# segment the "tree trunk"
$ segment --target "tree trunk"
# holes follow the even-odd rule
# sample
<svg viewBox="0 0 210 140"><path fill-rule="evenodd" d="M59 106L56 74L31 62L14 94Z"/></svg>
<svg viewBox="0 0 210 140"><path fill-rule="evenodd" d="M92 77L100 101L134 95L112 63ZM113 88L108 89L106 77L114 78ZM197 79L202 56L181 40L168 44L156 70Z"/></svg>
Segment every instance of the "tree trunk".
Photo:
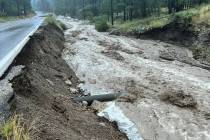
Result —
<svg viewBox="0 0 210 140"><path fill-rule="evenodd" d="M28 15L27 14L26 5L26 0L23 0L23 4L24 16Z"/></svg>
<svg viewBox="0 0 210 140"><path fill-rule="evenodd" d="M16 0L17 9L18 15L19 17L20 15L20 1L18 0Z"/></svg>
<svg viewBox="0 0 210 140"><path fill-rule="evenodd" d="M113 0L110 0L111 4L111 22L113 26L114 24L114 19L113 6Z"/></svg>
<svg viewBox="0 0 210 140"><path fill-rule="evenodd" d="M83 13L83 19L85 20L86 19L85 14L85 0L82 0Z"/></svg>
<svg viewBox="0 0 210 140"><path fill-rule="evenodd" d="M130 0L130 19L132 22L133 16L133 0Z"/></svg>
<svg viewBox="0 0 210 140"><path fill-rule="evenodd" d="M123 12L124 17L123 20L126 21L126 0L124 0L124 12L123 10L124 14Z"/></svg>

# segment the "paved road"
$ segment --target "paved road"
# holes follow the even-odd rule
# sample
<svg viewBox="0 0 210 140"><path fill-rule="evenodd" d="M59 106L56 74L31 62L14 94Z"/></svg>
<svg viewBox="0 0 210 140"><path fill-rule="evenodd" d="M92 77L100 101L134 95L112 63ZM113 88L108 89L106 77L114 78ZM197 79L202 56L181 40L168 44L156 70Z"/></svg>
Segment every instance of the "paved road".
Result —
<svg viewBox="0 0 210 140"><path fill-rule="evenodd" d="M28 40L28 36L35 31L40 26L43 21L43 17L39 16L36 16L31 18L22 20L12 21L13 22L0 23L0 78L4 72L7 68L9 64L19 52Z"/></svg>

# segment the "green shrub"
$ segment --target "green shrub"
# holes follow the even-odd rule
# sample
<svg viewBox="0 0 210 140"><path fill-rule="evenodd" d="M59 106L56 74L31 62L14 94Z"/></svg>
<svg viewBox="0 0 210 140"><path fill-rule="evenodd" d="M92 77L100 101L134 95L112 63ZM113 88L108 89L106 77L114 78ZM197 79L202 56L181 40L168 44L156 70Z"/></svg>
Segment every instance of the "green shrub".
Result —
<svg viewBox="0 0 210 140"><path fill-rule="evenodd" d="M102 32L106 32L109 28L109 27L105 18L103 17L99 17L95 19L95 27L97 31Z"/></svg>
<svg viewBox="0 0 210 140"><path fill-rule="evenodd" d="M193 11L183 11L175 14L173 18L173 21L176 23L181 23L185 25L188 25L192 23L192 17L195 16L196 13L192 10Z"/></svg>

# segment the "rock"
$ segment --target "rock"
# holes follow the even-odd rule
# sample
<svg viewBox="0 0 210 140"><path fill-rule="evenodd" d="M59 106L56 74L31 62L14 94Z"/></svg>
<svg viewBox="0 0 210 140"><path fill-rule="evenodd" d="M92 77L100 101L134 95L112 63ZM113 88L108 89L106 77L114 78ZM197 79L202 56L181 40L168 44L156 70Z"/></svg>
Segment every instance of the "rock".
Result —
<svg viewBox="0 0 210 140"><path fill-rule="evenodd" d="M94 79L88 79L89 83L92 84L96 84L96 80Z"/></svg>
<svg viewBox="0 0 210 140"><path fill-rule="evenodd" d="M170 61L174 61L175 59L175 57L173 56L174 55L167 51L160 51L160 56L159 57L166 60Z"/></svg>
<svg viewBox="0 0 210 140"><path fill-rule="evenodd" d="M69 86L73 85L72 84L72 83L69 79L64 82Z"/></svg>
<svg viewBox="0 0 210 140"><path fill-rule="evenodd" d="M162 101L168 102L173 105L175 105L179 107L186 108L195 108L197 104L197 103L193 96L188 93L186 93L182 90L168 90L170 91L166 91L164 94L163 93L160 97Z"/></svg>
<svg viewBox="0 0 210 140"><path fill-rule="evenodd" d="M86 82L83 80L78 81L81 83L79 84L84 84Z"/></svg>
<svg viewBox="0 0 210 140"><path fill-rule="evenodd" d="M149 57L145 55L143 58L145 59L149 59Z"/></svg>
<svg viewBox="0 0 210 140"><path fill-rule="evenodd" d="M137 52L135 53L142 55L140 54L144 54L145 53L141 50L140 50Z"/></svg>
<svg viewBox="0 0 210 140"><path fill-rule="evenodd" d="M93 101L93 103L91 105L92 108L98 112L99 112L103 111L106 107L106 103L98 101L94 100L96 101Z"/></svg>
<svg viewBox="0 0 210 140"><path fill-rule="evenodd" d="M67 77L65 73L59 73L54 75L56 76L54 77L65 79L67 79Z"/></svg>
<svg viewBox="0 0 210 140"><path fill-rule="evenodd" d="M98 124L102 126L105 127L106 125L106 124L102 122Z"/></svg>
<svg viewBox="0 0 210 140"><path fill-rule="evenodd" d="M84 106L88 106L88 102L87 101L83 101L82 104Z"/></svg>
<svg viewBox="0 0 210 140"><path fill-rule="evenodd" d="M118 36L122 34L119 29L112 29L114 30L110 31L109 35L118 35Z"/></svg>
<svg viewBox="0 0 210 140"><path fill-rule="evenodd" d="M88 38L83 37L81 38L79 39L81 40L88 41Z"/></svg>
<svg viewBox="0 0 210 140"><path fill-rule="evenodd" d="M90 93L86 91L85 90L83 94L85 95L83 96L91 96L91 93Z"/></svg>
<svg viewBox="0 0 210 140"><path fill-rule="evenodd" d="M80 31L73 31L72 33L72 37L76 37L82 32Z"/></svg>
<svg viewBox="0 0 210 140"><path fill-rule="evenodd" d="M125 59L121 54L116 51L112 51L108 50L110 51L102 51L101 53L108 57L109 57L113 59L121 61L124 61Z"/></svg>
<svg viewBox="0 0 210 140"><path fill-rule="evenodd" d="M54 84L51 80L47 79L46 80L52 87Z"/></svg>
<svg viewBox="0 0 210 140"><path fill-rule="evenodd" d="M69 88L70 92L73 94L79 93L78 92L78 90L74 88Z"/></svg>

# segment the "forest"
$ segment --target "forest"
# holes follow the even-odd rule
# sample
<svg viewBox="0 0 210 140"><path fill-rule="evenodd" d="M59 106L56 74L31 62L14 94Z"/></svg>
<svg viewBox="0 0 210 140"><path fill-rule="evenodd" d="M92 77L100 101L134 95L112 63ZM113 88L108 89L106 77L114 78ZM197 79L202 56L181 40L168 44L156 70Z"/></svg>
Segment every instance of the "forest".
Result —
<svg viewBox="0 0 210 140"><path fill-rule="evenodd" d="M0 0L0 16L19 16L23 15L25 16L29 13L31 12L31 1L29 0Z"/></svg>
<svg viewBox="0 0 210 140"><path fill-rule="evenodd" d="M163 13L167 13L171 14L172 13L177 12L188 9L201 4L210 2L208 1L210 0L36 0L35 3L37 10L51 11L54 12L58 14L67 15L71 15L69 16L74 17L82 19L90 19L94 17L101 16L106 16L108 21L109 19L113 24L115 19L120 19L124 21L128 20L132 20L138 18L143 18L151 16L159 16Z"/></svg>

